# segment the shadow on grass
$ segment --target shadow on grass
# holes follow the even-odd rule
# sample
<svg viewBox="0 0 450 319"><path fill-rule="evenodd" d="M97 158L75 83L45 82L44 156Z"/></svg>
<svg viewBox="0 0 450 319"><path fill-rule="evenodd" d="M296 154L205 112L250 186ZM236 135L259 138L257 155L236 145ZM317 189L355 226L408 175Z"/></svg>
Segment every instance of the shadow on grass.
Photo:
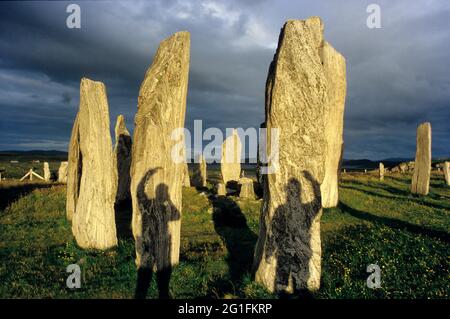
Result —
<svg viewBox="0 0 450 319"><path fill-rule="evenodd" d="M385 217L378 216L362 211L353 208L339 201L339 208L344 212L348 213L354 217L375 223L384 225L395 229L404 230L408 231L412 233L436 238L448 243L450 242L450 236L447 232L436 230L430 229L422 226L411 224L407 222L396 219Z"/></svg>
<svg viewBox="0 0 450 319"><path fill-rule="evenodd" d="M22 183L24 184L18 182L18 184L10 185L12 186L6 185L0 188L0 210L4 209L12 203L19 199L19 198L28 194L35 190L35 189L50 188L53 184L39 183Z"/></svg>
<svg viewBox="0 0 450 319"><path fill-rule="evenodd" d="M257 237L250 229L247 224L247 221L239 206L231 197L219 196L211 200L214 210L213 215L213 219L215 230L223 240L227 249L228 253L226 260L229 266L229 276L228 281L226 278L217 280L211 284L210 289L224 293L230 293L235 292L235 288L232 283L240 284L245 274L250 273L253 261L254 249L256 243Z"/></svg>
<svg viewBox="0 0 450 319"><path fill-rule="evenodd" d="M423 197L415 196L408 196L412 193L401 192L392 187L387 186L381 186L380 188L387 191L391 193L398 193L402 195L384 195L377 192L365 189L358 187L341 185L340 187L346 189L359 191L371 196L390 199L406 201L412 201L418 204L430 207L436 209L442 209L446 210L450 207L438 204L431 203L423 200ZM430 195L431 199L438 199ZM358 185L368 186L362 183ZM395 189L397 191L391 191Z"/></svg>

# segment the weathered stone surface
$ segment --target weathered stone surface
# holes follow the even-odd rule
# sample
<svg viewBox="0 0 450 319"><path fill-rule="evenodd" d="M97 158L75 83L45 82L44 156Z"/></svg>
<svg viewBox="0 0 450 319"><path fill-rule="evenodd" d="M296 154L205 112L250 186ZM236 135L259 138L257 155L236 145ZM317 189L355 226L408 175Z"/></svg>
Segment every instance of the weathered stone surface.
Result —
<svg viewBox="0 0 450 319"><path fill-rule="evenodd" d="M380 162L379 165L379 177L380 181L384 180L384 175L385 171L384 164Z"/></svg>
<svg viewBox="0 0 450 319"><path fill-rule="evenodd" d="M176 161L172 158L172 148L178 143L171 138L172 130L183 128L185 119L189 64L190 36L188 32L178 32L161 42L157 51L141 85L138 100L138 111L135 118L135 127L133 139L131 173L131 192L133 209L132 228L136 244L136 264L139 269L155 269L159 271L170 270L179 260L183 173L184 169L184 163Z"/></svg>
<svg viewBox="0 0 450 319"><path fill-rule="evenodd" d="M66 209L66 213L68 220L72 220L74 214L76 209L76 205L78 198L81 179L82 165L80 146L79 121L79 113L77 113L72 130L68 150L68 165L67 180L67 184Z"/></svg>
<svg viewBox="0 0 450 319"><path fill-rule="evenodd" d="M58 183L67 183L67 176L68 162L66 161L64 161L60 163L60 166L58 170Z"/></svg>
<svg viewBox="0 0 450 319"><path fill-rule="evenodd" d="M130 198L130 177L131 155L132 142L130 134L127 129L125 124L125 120L123 115L118 115L115 128L115 141L116 141L114 150L116 167L117 168L118 184L116 198L116 203Z"/></svg>
<svg viewBox="0 0 450 319"><path fill-rule="evenodd" d="M194 187L206 187L207 175L207 166L206 161L203 156L204 155L199 155L196 161L196 163L194 163L194 167L192 179L192 183Z"/></svg>
<svg viewBox="0 0 450 319"><path fill-rule="evenodd" d="M216 186L216 192L218 196L226 196L227 191L226 190L225 184L223 183L218 183Z"/></svg>
<svg viewBox="0 0 450 319"><path fill-rule="evenodd" d="M343 151L343 135L344 113L346 93L346 66L344 57L331 46L328 42L324 42L322 54L323 64L327 85L327 90L328 102L325 108L325 134L327 142L327 150L325 158L325 172L324 179L321 185L322 206L326 208L337 206L339 200L338 193L338 183Z"/></svg>
<svg viewBox="0 0 450 319"><path fill-rule="evenodd" d="M431 170L431 124L427 122L419 125L417 129L416 147L416 151L414 168L414 172L412 177L411 188L411 192L415 194L427 195L429 191L430 176Z"/></svg>
<svg viewBox="0 0 450 319"><path fill-rule="evenodd" d="M256 247L254 264L256 281L260 282L271 291L317 290L320 285L321 263L320 219L322 212L320 186L324 177L324 165L327 141L324 132L325 124L324 120L327 104L327 76L322 64L323 38L323 26L320 18L314 17L304 21L291 20L286 23L281 32L277 52L270 66L266 87L266 123L268 131L267 149L272 143L272 128L279 128L279 163L268 162L277 168L275 173L266 175L264 179L264 195L260 221L260 232Z"/></svg>
<svg viewBox="0 0 450 319"><path fill-rule="evenodd" d="M183 186L186 187L191 187L190 181L190 177L189 173L188 164L186 163L184 163L183 168Z"/></svg>
<svg viewBox="0 0 450 319"><path fill-rule="evenodd" d="M74 170L69 176L71 186L79 185L78 198L75 192L69 195L75 202L75 211L72 218L72 231L79 246L85 248L107 249L117 244L114 205L117 188L117 176L114 161L110 132L108 102L107 103L106 89L103 83L83 78L80 85L80 108L75 123L69 151L69 171ZM75 150L79 154L72 154Z"/></svg>
<svg viewBox="0 0 450 319"><path fill-rule="evenodd" d="M249 178L243 177L238 180L240 193L239 191L239 197L245 199L255 199L255 196L253 184L253 180Z"/></svg>
<svg viewBox="0 0 450 319"><path fill-rule="evenodd" d="M238 134L236 129L233 129L232 135L225 139L222 145L221 170L222 178L225 185L230 181L238 181L240 177L241 171L241 153L242 145Z"/></svg>
<svg viewBox="0 0 450 319"><path fill-rule="evenodd" d="M44 180L46 181L50 181L51 177L51 173L49 168L49 164L48 162L44 162L43 170L44 172Z"/></svg>
<svg viewBox="0 0 450 319"><path fill-rule="evenodd" d="M448 161L444 162L443 168L444 176L447 186L450 186L450 162L446 162Z"/></svg>

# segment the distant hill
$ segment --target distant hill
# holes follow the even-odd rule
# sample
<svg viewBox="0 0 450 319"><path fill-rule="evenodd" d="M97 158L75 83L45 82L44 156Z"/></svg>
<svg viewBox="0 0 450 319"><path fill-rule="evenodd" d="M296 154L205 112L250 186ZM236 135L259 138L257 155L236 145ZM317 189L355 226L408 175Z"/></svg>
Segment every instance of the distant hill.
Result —
<svg viewBox="0 0 450 319"><path fill-rule="evenodd" d="M8 150L6 151L0 151L0 161L5 161L16 160L21 161L44 160L51 160L60 161L67 160L68 154L67 152L52 150L36 150L24 151Z"/></svg>

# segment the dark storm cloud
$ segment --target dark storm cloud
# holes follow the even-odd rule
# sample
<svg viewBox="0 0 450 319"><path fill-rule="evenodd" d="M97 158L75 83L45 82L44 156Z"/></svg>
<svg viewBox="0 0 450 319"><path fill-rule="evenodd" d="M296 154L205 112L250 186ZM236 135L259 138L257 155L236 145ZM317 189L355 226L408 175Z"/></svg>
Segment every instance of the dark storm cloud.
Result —
<svg viewBox="0 0 450 319"><path fill-rule="evenodd" d="M68 2L13 2L0 4L0 128L2 135L0 149L65 149L78 105L80 78L84 76L105 82L107 88L112 130L117 114L124 114L131 132L141 82L160 41L174 32L184 30L191 31L191 59L186 127L192 129L194 119L203 119L203 127L258 127L264 116L264 87L268 66L275 51L279 31L285 20L293 18L301 19L314 15L320 15L325 23L325 38L346 57L348 86L345 120L345 158L413 157L415 148L415 129L420 122L431 121L433 129L433 154L437 157L450 156L448 138L450 130L450 74L447 66L449 55L449 4L443 1L416 2L408 1L376 1L381 6L382 28L373 30L366 28L366 6L374 1L206 1L173 1L117 1L81 2L81 29L67 29L66 24Z"/></svg>

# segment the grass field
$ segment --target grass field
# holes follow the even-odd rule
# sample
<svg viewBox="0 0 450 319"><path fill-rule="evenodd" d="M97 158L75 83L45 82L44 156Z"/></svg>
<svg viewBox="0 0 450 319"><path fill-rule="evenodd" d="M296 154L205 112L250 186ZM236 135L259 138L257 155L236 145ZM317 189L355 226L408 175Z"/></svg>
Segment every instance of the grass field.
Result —
<svg viewBox="0 0 450 319"><path fill-rule="evenodd" d="M322 220L322 243L323 247L322 286L314 298L449 298L450 292L450 188L445 186L442 175L433 175L430 194L425 197L411 195L409 191L410 175L389 175L381 183L374 174L343 174L340 186L340 203L338 208L325 210ZM134 242L126 231L120 236L118 247L104 252L78 249L65 216L65 186L40 183L31 185L4 181L0 186L0 298L133 298L136 281L134 258ZM217 172L210 171L208 188L201 192L191 188L184 188L180 263L172 272L171 293L174 298L276 298L251 280L250 272L254 246L257 238L260 200L240 200L232 196L225 199L218 199L213 196L212 185L217 178ZM80 265L82 270L82 288L73 290L66 288L66 266L73 263ZM375 263L381 267L381 289L368 289L366 266ZM152 283L148 298L157 298L156 284ZM119 221L127 221L129 216L118 216Z"/></svg>

